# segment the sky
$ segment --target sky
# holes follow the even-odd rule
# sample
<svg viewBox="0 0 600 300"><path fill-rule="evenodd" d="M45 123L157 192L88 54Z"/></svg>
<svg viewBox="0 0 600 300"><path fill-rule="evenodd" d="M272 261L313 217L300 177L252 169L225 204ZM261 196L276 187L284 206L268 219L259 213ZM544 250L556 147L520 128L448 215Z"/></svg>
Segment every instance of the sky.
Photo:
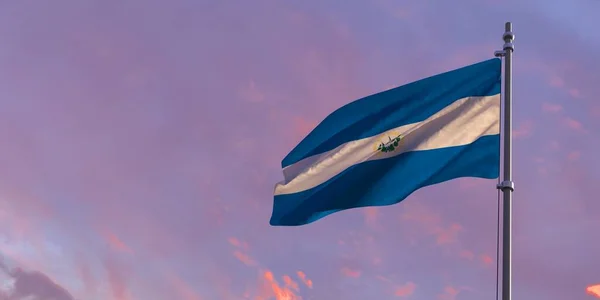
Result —
<svg viewBox="0 0 600 300"><path fill-rule="evenodd" d="M347 210L302 227L269 227L274 184L282 179L280 161L316 124L336 108L361 97L490 58L501 48L505 22L511 20L516 37L514 59L514 195L513 299L575 300L600 299L600 168L598 131L600 127L600 30L600 2L593 0L552 1L530 0L399 1L395 0L346 1L232 0L101 0L2 0L0 10L0 300L298 300L349 299L478 300L495 298L497 195L494 180L464 178L421 189L399 204L387 207Z"/></svg>

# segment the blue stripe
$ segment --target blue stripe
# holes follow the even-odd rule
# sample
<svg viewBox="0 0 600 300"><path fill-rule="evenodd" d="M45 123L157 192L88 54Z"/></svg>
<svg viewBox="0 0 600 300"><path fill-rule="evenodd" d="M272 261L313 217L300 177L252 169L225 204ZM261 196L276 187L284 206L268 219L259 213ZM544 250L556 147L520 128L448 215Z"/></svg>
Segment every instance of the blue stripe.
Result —
<svg viewBox="0 0 600 300"><path fill-rule="evenodd" d="M310 156L329 151L344 143L372 136L400 126L422 121L459 99L471 96L490 96L500 93L501 60L497 58L434 76L354 101L335 111L326 118L282 160L282 169Z"/></svg>
<svg viewBox="0 0 600 300"><path fill-rule="evenodd" d="M462 177L498 178L500 157L499 148L500 142L499 135L492 135L482 137L468 145L420 151L408 152L391 158L366 162L353 166L326 182L314 188L297 193L274 196L274 205L270 225L295 226L311 223L330 214L343 210L360 207L373 206L383 206L398 203L415 191L423 187Z"/></svg>

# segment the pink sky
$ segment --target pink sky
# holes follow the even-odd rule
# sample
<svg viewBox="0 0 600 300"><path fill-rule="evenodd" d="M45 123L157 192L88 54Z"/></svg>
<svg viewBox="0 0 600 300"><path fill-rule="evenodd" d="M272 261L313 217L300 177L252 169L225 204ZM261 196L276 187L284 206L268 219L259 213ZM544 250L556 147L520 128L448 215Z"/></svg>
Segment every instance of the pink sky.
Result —
<svg viewBox="0 0 600 300"><path fill-rule="evenodd" d="M492 57L500 47L505 20L514 22L516 52L514 62L515 161L514 244L514 299L600 299L600 167L598 130L600 126L600 60L599 1L583 0L549 3L545 1L348 1L202 0L54 1L0 0L0 255L0 300L168 300L268 300L376 299L465 300L495 299L496 181L463 179L420 190L398 206L344 211L304 227L276 228L268 226L274 184L281 179L280 160L328 113L347 102L385 89Z"/></svg>

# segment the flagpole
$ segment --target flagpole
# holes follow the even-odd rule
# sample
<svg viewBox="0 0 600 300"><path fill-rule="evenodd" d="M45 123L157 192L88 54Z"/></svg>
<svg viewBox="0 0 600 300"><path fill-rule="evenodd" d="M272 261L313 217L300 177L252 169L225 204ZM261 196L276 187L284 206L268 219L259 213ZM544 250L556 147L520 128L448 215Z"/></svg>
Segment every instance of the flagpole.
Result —
<svg viewBox="0 0 600 300"><path fill-rule="evenodd" d="M514 50L513 41L515 36L512 31L512 22L506 22L503 37L504 43L502 51L496 51L495 55L504 58L504 93L503 146L503 176L502 181L496 186L503 193L502 226L502 269L501 290L502 300L511 300L512 270L512 227L512 195L514 191L514 183L512 180L512 85L512 54Z"/></svg>

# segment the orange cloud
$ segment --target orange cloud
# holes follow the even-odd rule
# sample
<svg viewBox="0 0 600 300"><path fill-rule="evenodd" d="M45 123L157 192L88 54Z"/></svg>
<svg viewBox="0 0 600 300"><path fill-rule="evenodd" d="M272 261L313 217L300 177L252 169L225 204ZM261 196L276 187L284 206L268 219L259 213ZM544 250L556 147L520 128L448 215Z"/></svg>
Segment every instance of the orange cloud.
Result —
<svg viewBox="0 0 600 300"><path fill-rule="evenodd" d="M587 289L586 290L587 294L594 296L600 299L600 284L596 284L598 285L594 285L587 287Z"/></svg>
<svg viewBox="0 0 600 300"><path fill-rule="evenodd" d="M412 282L407 282L405 285L398 287L395 291L394 295L398 297L405 297L409 296L413 294L416 288L416 284Z"/></svg>
<svg viewBox="0 0 600 300"><path fill-rule="evenodd" d="M233 254L237 259L243 263L248 266L256 266L257 264L250 256L238 250L235 250Z"/></svg>
<svg viewBox="0 0 600 300"><path fill-rule="evenodd" d="M343 275L347 277L357 278L361 276L361 272L358 270L354 270L347 267L344 267L340 270Z"/></svg>
<svg viewBox="0 0 600 300"><path fill-rule="evenodd" d="M266 281L269 294L275 296L275 300L302 300L302 298L296 294L287 286L280 286L276 279L271 271L264 271L263 277ZM262 300L263 298L258 297ZM268 299L270 298L265 298Z"/></svg>
<svg viewBox="0 0 600 300"><path fill-rule="evenodd" d="M308 279L305 273L301 271L299 271L298 270L297 275L300 279L307 287L312 289L313 285L313 284L312 280Z"/></svg>
<svg viewBox="0 0 600 300"><path fill-rule="evenodd" d="M229 243L234 246L238 248L240 248L244 250L248 250L249 248L248 244L245 242L243 242L234 237L230 237L228 240Z"/></svg>
<svg viewBox="0 0 600 300"><path fill-rule="evenodd" d="M299 291L299 287L298 283L292 280L288 275L284 275L283 278L283 279L285 286L286 287L296 291Z"/></svg>
<svg viewBox="0 0 600 300"><path fill-rule="evenodd" d="M247 254L242 251L243 250L247 251L249 248L248 244L234 237L230 237L228 240L229 243L238 249L233 252L233 256L243 263L248 266L255 266L259 264L252 258Z"/></svg>

